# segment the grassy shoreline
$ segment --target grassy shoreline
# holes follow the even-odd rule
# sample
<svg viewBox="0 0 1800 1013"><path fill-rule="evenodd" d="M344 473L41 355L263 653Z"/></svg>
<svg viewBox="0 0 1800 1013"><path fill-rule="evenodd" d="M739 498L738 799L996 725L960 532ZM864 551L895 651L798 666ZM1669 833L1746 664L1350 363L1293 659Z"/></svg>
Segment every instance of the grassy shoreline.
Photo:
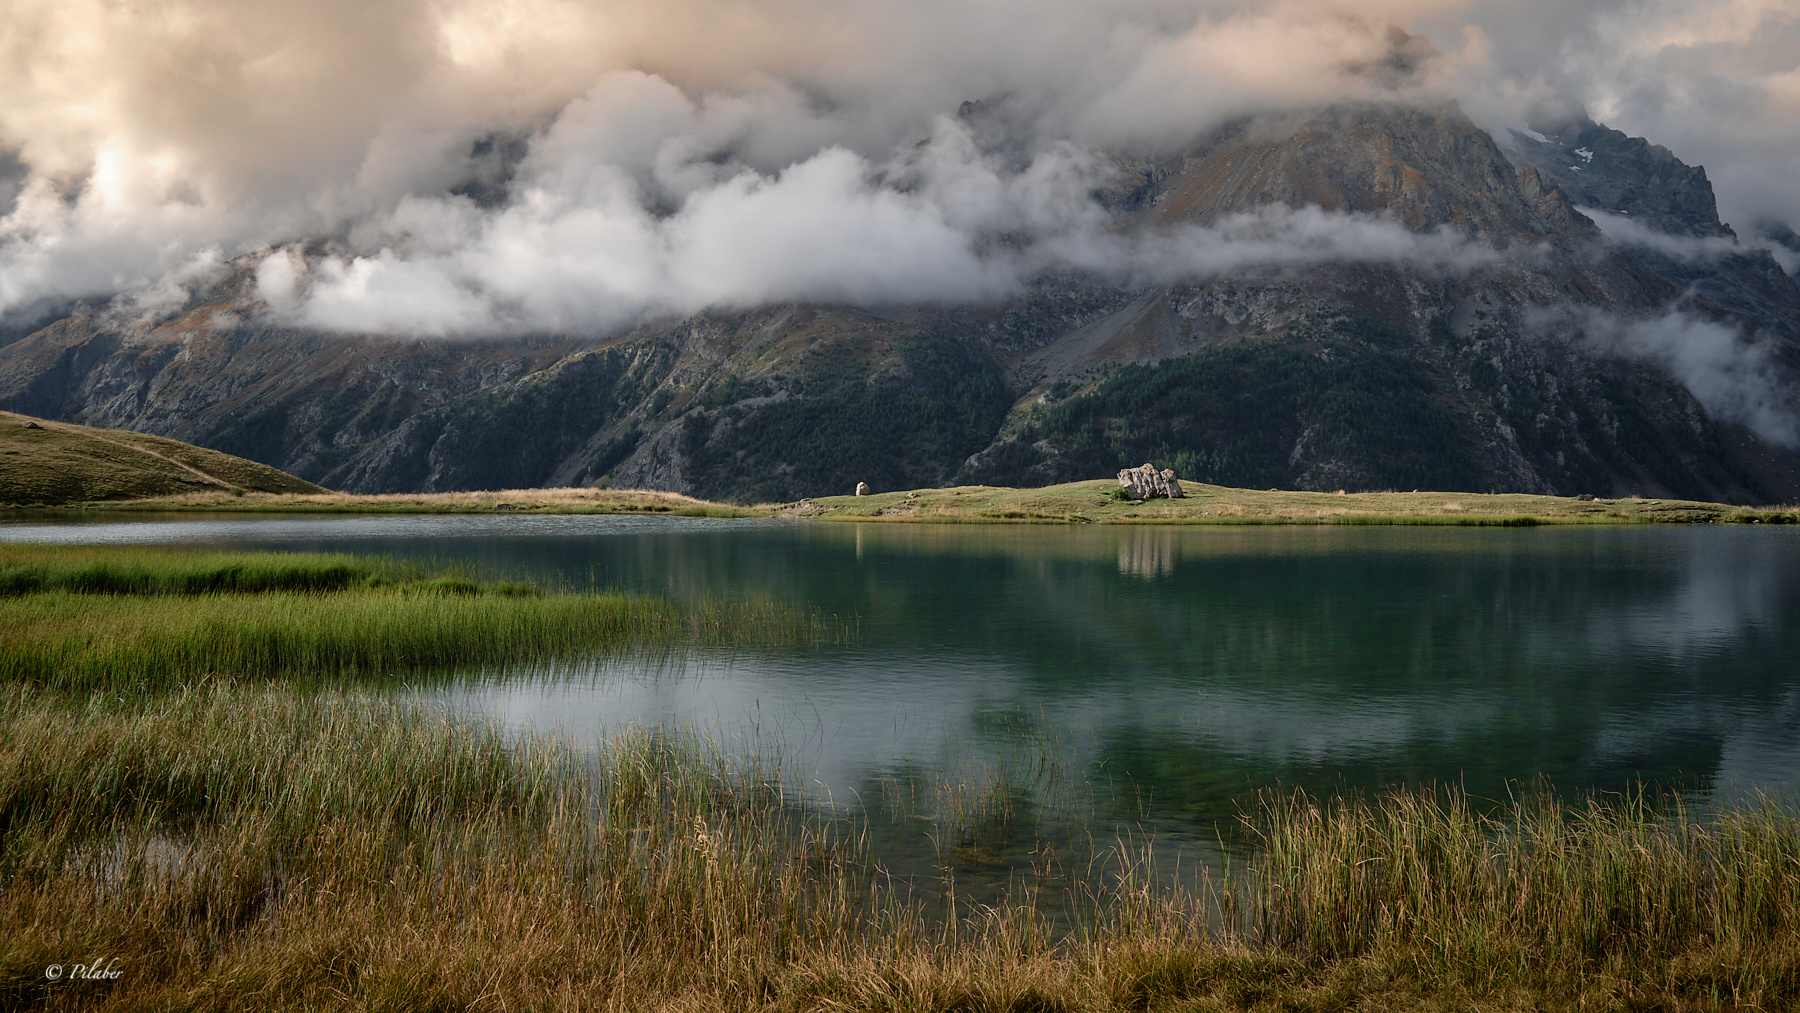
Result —
<svg viewBox="0 0 1800 1013"><path fill-rule="evenodd" d="M1524 495L1427 492L1333 493L1246 490L1184 482L1182 500L1127 501L1115 498L1117 482L1100 480L1034 489L971 487L887 493L861 497L828 497L784 508L785 512L835 521L1236 525L1364 525L1511 526L1661 523L1800 523L1800 507L1748 507L1663 499L1594 499Z"/></svg>
<svg viewBox="0 0 1800 1013"><path fill-rule="evenodd" d="M336 514L490 514L521 513L560 514L630 514L728 518L773 516L778 508L768 505L740 506L703 500L678 494L646 490L611 490L588 488L559 488L445 493L363 495L325 492L312 494L203 492L174 496L58 504L30 504L0 505L0 516L62 516L100 512L151 513Z"/></svg>
<svg viewBox="0 0 1800 1013"><path fill-rule="evenodd" d="M357 514L594 514L880 522L1081 524L1514 526L1667 523L1800 524L1800 505L1749 507L1673 499L1593 499L1507 494L1419 492L1339 493L1246 490L1186 483L1184 499L1138 502L1115 499L1116 482L1100 480L1033 489L971 486L817 498L788 504L731 505L669 493L639 490L539 489L455 493L362 495L338 494L204 493L138 500L5 508L0 515L54 517L112 511L139 513Z"/></svg>
<svg viewBox="0 0 1800 1013"><path fill-rule="evenodd" d="M1791 1008L1800 998L1800 812L1779 805L1731 810L1705 823L1629 801L1575 806L1525 801L1499 821L1477 816L1457 795L1398 791L1360 803L1277 798L1253 816L1262 857L1227 880L1188 890L1162 885L1130 859L1097 886L1049 876L998 904L931 918L939 899L896 887L871 860L854 821L820 817L789 794L778 757L733 755L681 731L625 730L588 748L545 738L510 739L491 726L364 693L212 684L141 701L79 701L14 686L0 695L0 1004L15 1009L552 1009L810 1011L857 1009L973 1012L1398 1008L1458 1010ZM117 957L117 981L47 981L47 965ZM1052 927L1040 903L1058 890L1078 890L1085 917L1069 932Z"/></svg>

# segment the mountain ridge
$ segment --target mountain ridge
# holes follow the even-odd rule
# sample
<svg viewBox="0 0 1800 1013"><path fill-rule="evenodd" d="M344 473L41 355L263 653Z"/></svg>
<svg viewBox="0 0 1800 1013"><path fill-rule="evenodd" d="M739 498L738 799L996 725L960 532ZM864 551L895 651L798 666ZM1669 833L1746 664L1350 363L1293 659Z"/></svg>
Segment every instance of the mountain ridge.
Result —
<svg viewBox="0 0 1800 1013"><path fill-rule="evenodd" d="M1713 418L1665 362L1598 350L1571 324L1543 325L1541 315L1579 310L1650 322L1679 314L1763 340L1772 381L1791 385L1800 359L1800 290L1766 253L1718 252L1687 258L1613 239L1574 206L1685 222L1675 239L1730 243L1702 170L1588 121L1504 148L1455 108L1333 106L1280 123L1234 123L1174 154L1118 157L1115 181L1098 196L1128 228L1150 234L1284 205L1391 218L1419 235L1447 227L1496 255L1465 269L1402 261L1264 266L1171 284L1124 284L1073 272L1044 274L1020 297L987 306L778 305L646 324L621 335L448 342L343 337L261 323L249 263L179 312L146 322L104 307L72 314L0 348L0 407L55 418L157 432L249 457L348 492L399 492L603 483L738 500L792 501L869 481L877 487L1066 482L1154 456L1212 484L1317 488L1410 488L1427 473L1475 491L1670 495L1748 503L1800 498L1800 456L1728 418ZM1577 148L1595 153L1579 173L1555 167Z"/></svg>

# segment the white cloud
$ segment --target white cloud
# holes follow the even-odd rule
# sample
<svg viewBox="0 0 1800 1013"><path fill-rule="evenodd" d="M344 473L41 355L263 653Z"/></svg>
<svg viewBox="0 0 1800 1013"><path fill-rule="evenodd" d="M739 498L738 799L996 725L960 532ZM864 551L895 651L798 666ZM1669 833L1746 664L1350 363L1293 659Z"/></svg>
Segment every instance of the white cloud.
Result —
<svg viewBox="0 0 1800 1013"><path fill-rule="evenodd" d="M1534 322L1541 327L1573 326L1583 339L1605 354L1655 363L1677 377L1714 420L1744 425L1769 442L1792 449L1800 449L1800 420L1790 387L1778 380L1773 347L1766 342L1744 338L1736 329L1677 310L1648 318L1628 319L1584 308L1559 317L1539 315Z"/></svg>
<svg viewBox="0 0 1800 1013"><path fill-rule="evenodd" d="M1593 220L1605 236L1622 245L1640 247L1683 261L1711 261L1746 251L1735 240L1720 236L1696 237L1670 234L1653 228L1626 215L1607 212L1593 208L1577 206L1576 210Z"/></svg>
<svg viewBox="0 0 1800 1013"><path fill-rule="evenodd" d="M976 149L963 125L944 118L930 141L880 165L836 146L773 174L705 167L717 180L696 186L669 187L670 167L650 145L618 164L613 146L560 144L558 158L526 158L513 202L486 212L462 197L408 198L391 215L367 225L362 241L376 253L318 258L310 269L290 251L271 255L258 270L258 286L274 312L296 323L341 331L450 335L618 329L650 317L785 301L879 304L989 302L1016 294L1043 271L1076 269L1133 286L1213 277L1247 268L1351 262L1424 264L1461 271L1495 261L1499 254L1448 229L1414 234L1393 218L1274 205L1203 226L1185 225L1148 234L1122 234L1089 194L1104 177L1104 165L1071 147L1055 147L1014 172ZM679 205L665 215L647 207L684 189Z"/></svg>
<svg viewBox="0 0 1800 1013"><path fill-rule="evenodd" d="M19 196L0 223L0 319L61 299L171 290L206 274L194 266L326 236L338 250L293 288L290 310L319 325L450 333L463 328L589 327L653 312L799 296L856 300L985 298L1015 285L1022 260L994 237L1018 230L1071 263L1093 263L1097 250L1123 257L1113 272L1208 271L1273 257L1412 256L1396 247L1437 243L1459 258L1469 251L1446 237L1406 239L1379 221L1271 217L1117 249L1086 197L1095 147L1175 145L1231 117L1349 97L1458 98L1483 124L1517 124L1531 105L1573 101L1708 166L1728 215L1800 220L1800 0L1609 0L1579 5L1487 0L866 0L326 0L302 6L205 1L13 0L0 29L0 146L29 171L21 184L6 158L5 191ZM491 134L530 142L509 202L495 209L442 195L471 174L470 145ZM1007 151L1004 166L979 157L936 119L970 98L988 99ZM1435 49L1392 33L1393 25L1428 33Z"/></svg>

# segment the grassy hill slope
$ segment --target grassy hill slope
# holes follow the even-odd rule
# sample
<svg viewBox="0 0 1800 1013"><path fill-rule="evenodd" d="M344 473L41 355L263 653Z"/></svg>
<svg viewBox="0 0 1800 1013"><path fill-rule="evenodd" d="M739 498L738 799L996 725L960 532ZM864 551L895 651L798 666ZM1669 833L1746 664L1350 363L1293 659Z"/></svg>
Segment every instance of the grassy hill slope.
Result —
<svg viewBox="0 0 1800 1013"><path fill-rule="evenodd" d="M231 493L319 493L319 487L262 464L165 438L119 430L97 429L0 412L0 504L32 505L161 497L208 491Z"/></svg>

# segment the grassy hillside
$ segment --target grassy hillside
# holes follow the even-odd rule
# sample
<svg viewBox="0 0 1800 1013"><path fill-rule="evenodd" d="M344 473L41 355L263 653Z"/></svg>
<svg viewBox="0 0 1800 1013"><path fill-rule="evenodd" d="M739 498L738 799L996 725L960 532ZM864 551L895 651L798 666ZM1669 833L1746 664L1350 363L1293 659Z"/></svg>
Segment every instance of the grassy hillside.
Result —
<svg viewBox="0 0 1800 1013"><path fill-rule="evenodd" d="M94 501L129 500L207 492L240 495L247 493L318 493L324 490L271 467L170 439L119 430L97 429L0 412L0 504L41 505Z"/></svg>

